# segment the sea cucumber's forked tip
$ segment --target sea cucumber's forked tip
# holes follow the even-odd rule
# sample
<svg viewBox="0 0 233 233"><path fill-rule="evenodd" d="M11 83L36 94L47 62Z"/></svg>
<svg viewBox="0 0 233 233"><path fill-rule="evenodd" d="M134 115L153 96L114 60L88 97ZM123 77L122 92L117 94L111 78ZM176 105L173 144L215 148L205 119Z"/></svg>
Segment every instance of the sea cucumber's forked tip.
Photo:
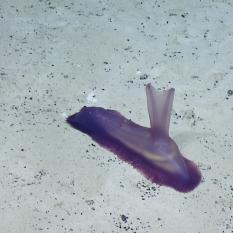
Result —
<svg viewBox="0 0 233 233"><path fill-rule="evenodd" d="M147 105L150 121L150 123L152 131L156 131L158 130L164 133L164 134L169 135L169 131L170 119L173 102L175 89L173 88L163 91L156 90L149 82L146 86Z"/></svg>

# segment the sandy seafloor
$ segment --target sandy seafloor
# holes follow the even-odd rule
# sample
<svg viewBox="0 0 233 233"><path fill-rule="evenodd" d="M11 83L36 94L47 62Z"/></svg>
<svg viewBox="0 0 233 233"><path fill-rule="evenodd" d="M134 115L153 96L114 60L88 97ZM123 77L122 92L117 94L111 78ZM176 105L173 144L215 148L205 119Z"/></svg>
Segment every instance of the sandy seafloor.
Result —
<svg viewBox="0 0 233 233"><path fill-rule="evenodd" d="M119 233L123 232L150 233L206 233L233 232L233 47L233 2L229 0L198 1L171 0L161 1L121 1L105 0L62 1L30 0L6 1L0 0L0 188L0 233L32 233L36 232L61 233L71 232L80 233ZM172 189L152 184L128 164L120 161L115 155L100 147L87 136L69 127L65 122L65 117L77 111L83 106L99 106L117 110L134 121L145 126L149 124L144 86L150 82L157 88L165 88L174 87L176 90L171 122L170 133L186 156L197 163L203 175L203 182L192 192L185 194L177 192Z"/></svg>

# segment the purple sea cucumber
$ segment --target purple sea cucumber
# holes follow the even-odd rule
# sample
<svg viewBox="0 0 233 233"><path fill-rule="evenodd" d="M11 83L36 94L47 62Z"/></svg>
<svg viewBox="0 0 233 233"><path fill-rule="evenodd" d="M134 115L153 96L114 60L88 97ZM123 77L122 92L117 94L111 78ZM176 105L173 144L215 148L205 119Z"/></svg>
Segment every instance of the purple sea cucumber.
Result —
<svg viewBox="0 0 233 233"><path fill-rule="evenodd" d="M171 187L180 192L188 192L197 187L201 180L201 174L198 168L194 163L183 156L175 142L169 136L169 128L171 112L174 96L175 88L164 91L158 91L150 84L146 85L147 104L150 121L150 128L141 126L127 119L117 111L105 109L100 107L84 107L77 113L68 117L67 121L71 126L88 135L95 141L101 145L114 153L122 160L127 162L142 173L146 177L154 183Z"/></svg>

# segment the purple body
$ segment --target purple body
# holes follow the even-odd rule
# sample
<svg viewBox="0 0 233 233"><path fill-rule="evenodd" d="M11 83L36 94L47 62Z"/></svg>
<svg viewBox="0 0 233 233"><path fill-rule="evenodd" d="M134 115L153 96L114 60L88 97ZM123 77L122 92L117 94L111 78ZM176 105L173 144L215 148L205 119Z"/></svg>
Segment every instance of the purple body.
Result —
<svg viewBox="0 0 233 233"><path fill-rule="evenodd" d="M119 112L98 107L84 107L77 113L67 118L67 122L73 127L88 135L99 144L118 155L119 158L127 162L137 169L154 183L171 187L181 192L188 192L194 189L200 183L201 177L201 173L195 164L183 156L175 142L169 136L169 128L170 118L174 94L174 88L161 92L156 90L151 84L146 85L147 103L150 120L150 128L140 126L122 116Z"/></svg>

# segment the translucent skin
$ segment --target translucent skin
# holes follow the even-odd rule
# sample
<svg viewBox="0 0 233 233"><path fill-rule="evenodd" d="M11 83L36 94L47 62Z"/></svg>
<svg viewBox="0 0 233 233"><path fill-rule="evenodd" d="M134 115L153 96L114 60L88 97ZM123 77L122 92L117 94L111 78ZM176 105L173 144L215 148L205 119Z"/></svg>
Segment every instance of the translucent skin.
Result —
<svg viewBox="0 0 233 233"><path fill-rule="evenodd" d="M178 147L174 141L170 138L168 133L169 127L171 110L174 93L174 88L164 92L157 92L149 83L146 88L147 96L147 102L151 125L150 128L143 127L127 119L118 112L113 110L108 110L97 107L84 107L77 113L67 118L67 122L73 127L89 135L94 140L104 147L115 153L121 159L129 163L146 177L155 183L171 187L182 192L187 192L193 190L200 182L201 178L201 174L196 165L181 154Z"/></svg>

